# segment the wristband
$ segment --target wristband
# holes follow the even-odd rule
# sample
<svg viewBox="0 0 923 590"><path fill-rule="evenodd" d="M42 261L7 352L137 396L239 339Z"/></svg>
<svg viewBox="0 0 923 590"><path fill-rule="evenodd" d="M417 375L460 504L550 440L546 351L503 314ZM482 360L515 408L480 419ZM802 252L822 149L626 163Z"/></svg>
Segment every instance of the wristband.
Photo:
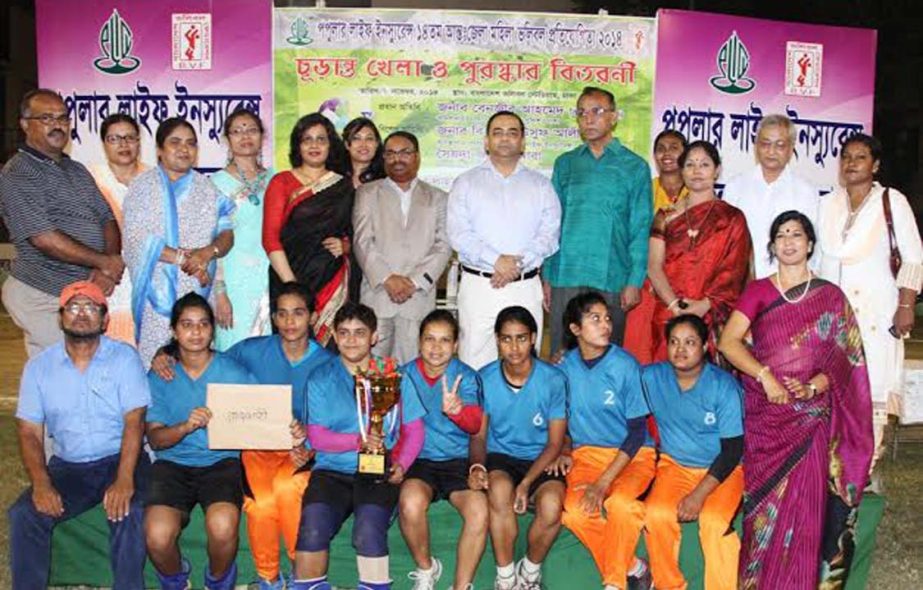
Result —
<svg viewBox="0 0 923 590"><path fill-rule="evenodd" d="M912 309L915 307L911 304L899 304L898 307L901 308Z"/></svg>
<svg viewBox="0 0 923 590"><path fill-rule="evenodd" d="M176 251L175 261L175 265L181 267L185 261L186 257L186 252L183 250L178 248Z"/></svg>
<svg viewBox="0 0 923 590"><path fill-rule="evenodd" d="M479 463L474 463L476 464L472 464L469 468L469 475L472 474L475 468L478 468L482 470L486 473L487 473L487 469L486 468L483 464Z"/></svg>

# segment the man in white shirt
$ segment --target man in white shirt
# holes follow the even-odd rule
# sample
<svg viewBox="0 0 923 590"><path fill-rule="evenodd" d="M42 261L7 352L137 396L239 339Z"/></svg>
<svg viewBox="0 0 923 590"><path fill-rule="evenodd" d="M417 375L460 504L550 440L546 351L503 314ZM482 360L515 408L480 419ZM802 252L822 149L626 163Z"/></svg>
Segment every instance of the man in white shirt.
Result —
<svg viewBox="0 0 923 590"><path fill-rule="evenodd" d="M753 246L754 257L752 271L756 279L765 278L776 271L776 262L770 260L767 245L770 240L769 231L773 220L781 213L790 210L796 210L806 215L816 227L820 201L817 189L799 176L788 165L792 157L796 140L796 128L786 115L774 114L764 117L759 124L755 148L757 164L755 169L732 178L725 186L723 200L742 210L746 218ZM820 260L816 251L813 260Z"/></svg>
<svg viewBox="0 0 923 590"><path fill-rule="evenodd" d="M435 286L451 255L451 250L446 237L447 192L416 178L421 164L417 138L409 132L397 131L386 137L383 150L386 178L364 184L357 191L353 215L355 255L363 272L360 301L374 310L378 319L378 340L372 352L380 356L393 356L402 364L417 357L420 321L435 308Z"/></svg>
<svg viewBox="0 0 923 590"><path fill-rule="evenodd" d="M483 163L464 173L455 180L449 195L447 227L450 245L458 252L463 272L458 295L458 309L461 332L458 353L460 360L477 369L497 359L494 323L499 311L509 306L520 305L528 309L537 320L539 337L535 347L540 348L543 312L542 305L543 296L539 270L544 260L558 250L561 214L560 202L549 180L543 175L523 165L521 161L524 148L524 124L519 116L509 111L498 111L488 120L485 147L488 157Z"/></svg>

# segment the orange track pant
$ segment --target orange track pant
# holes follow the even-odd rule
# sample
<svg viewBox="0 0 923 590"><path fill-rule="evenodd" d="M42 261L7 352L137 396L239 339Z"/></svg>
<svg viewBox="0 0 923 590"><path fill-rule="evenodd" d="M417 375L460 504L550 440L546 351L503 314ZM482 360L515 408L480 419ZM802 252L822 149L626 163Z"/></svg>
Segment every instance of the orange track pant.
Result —
<svg viewBox="0 0 923 590"><path fill-rule="evenodd" d="M654 586L659 590L685 590L687 585L679 566L681 530L677 517L677 504L707 475L708 469L684 467L667 455L661 454L653 487L646 500L645 538L650 560ZM705 590L736 590L737 577L740 542L738 534L729 528L741 501L744 484L742 467L738 466L705 500L698 519L700 540L705 562Z"/></svg>
<svg viewBox="0 0 923 590"><path fill-rule="evenodd" d="M591 553L601 574L604 583L626 588L627 572L633 563L636 547L644 521L644 503L637 499L648 487L655 474L656 458L654 448L642 447L631 461L616 478L607 491L603 505L605 514L588 514L579 507L585 490L577 487L594 483L618 454L619 449L583 446L573 451L573 466L567 477L567 486L562 523L578 537Z"/></svg>
<svg viewBox="0 0 923 590"><path fill-rule="evenodd" d="M243 509L247 517L247 527L250 546L258 575L265 580L275 580L280 572L280 533L284 540L289 558L293 564L302 505L302 498L310 476L309 472L294 473L295 468L287 451L242 451L241 458L248 485L253 496L245 496Z"/></svg>

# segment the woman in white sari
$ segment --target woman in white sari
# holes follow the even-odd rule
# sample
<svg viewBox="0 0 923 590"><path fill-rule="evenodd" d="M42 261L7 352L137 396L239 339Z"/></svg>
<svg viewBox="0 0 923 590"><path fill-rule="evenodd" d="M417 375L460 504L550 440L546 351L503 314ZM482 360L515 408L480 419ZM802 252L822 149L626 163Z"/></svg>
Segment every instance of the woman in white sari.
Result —
<svg viewBox="0 0 923 590"><path fill-rule="evenodd" d="M106 161L88 166L97 185L113 212L120 230L124 233L123 212L123 205L128 186L137 176L148 169L140 160L140 127L130 115L117 113L109 116L101 123L100 130ZM105 334L109 337L135 345L134 326L131 309L131 280L126 272L108 299L109 323Z"/></svg>
<svg viewBox="0 0 923 590"><path fill-rule="evenodd" d="M841 149L840 176L843 187L822 199L819 238L823 251L820 272L822 277L838 285L846 294L858 320L865 350L872 393L875 454L872 465L879 454L888 414L896 412L896 397L901 393L904 352L903 340L914 326L914 304L923 282L923 247L913 212L905 196L895 189L882 187L874 178L879 169L882 149L879 140L864 134L858 134L848 138ZM892 243L902 258L900 269L893 273L891 261ZM886 212L886 200L890 207L893 232L889 231Z"/></svg>
<svg viewBox="0 0 923 590"><path fill-rule="evenodd" d="M183 119L174 117L162 122L156 133L158 166L138 176L128 189L124 204L123 257L130 272L132 284L132 308L139 353L147 369L156 351L170 340L170 314L175 300L193 290L215 305L211 288L216 268L215 260L226 255L234 243L232 216L236 208L205 176L192 169L197 157L197 139L193 127Z"/></svg>

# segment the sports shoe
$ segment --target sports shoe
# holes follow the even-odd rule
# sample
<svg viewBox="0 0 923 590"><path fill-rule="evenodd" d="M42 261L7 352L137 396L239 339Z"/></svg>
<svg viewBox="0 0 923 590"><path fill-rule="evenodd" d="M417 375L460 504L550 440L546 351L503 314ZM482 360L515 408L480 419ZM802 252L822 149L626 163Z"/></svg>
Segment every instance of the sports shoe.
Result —
<svg viewBox="0 0 923 590"><path fill-rule="evenodd" d="M261 578L259 578L257 585L257 590L283 590L287 587L282 577L280 576L273 581L271 581Z"/></svg>
<svg viewBox="0 0 923 590"><path fill-rule="evenodd" d="M652 590L652 577L651 570L647 562L639 558L637 558L644 566L644 572L636 576L630 574L627 578L627 590Z"/></svg>
<svg viewBox="0 0 923 590"><path fill-rule="evenodd" d="M494 590L517 590L519 587L515 574L513 576L507 577L496 576L494 586Z"/></svg>
<svg viewBox="0 0 923 590"><path fill-rule="evenodd" d="M516 588L516 590L542 590L542 586L541 582L542 576L541 570L531 574L526 572L524 565L524 561L520 560L516 566L516 577L518 581Z"/></svg>
<svg viewBox="0 0 923 590"><path fill-rule="evenodd" d="M443 567L440 561L436 557L431 557L432 565L429 571L418 569L409 573L408 577L415 582L412 590L435 590L436 583L440 578L443 571Z"/></svg>

